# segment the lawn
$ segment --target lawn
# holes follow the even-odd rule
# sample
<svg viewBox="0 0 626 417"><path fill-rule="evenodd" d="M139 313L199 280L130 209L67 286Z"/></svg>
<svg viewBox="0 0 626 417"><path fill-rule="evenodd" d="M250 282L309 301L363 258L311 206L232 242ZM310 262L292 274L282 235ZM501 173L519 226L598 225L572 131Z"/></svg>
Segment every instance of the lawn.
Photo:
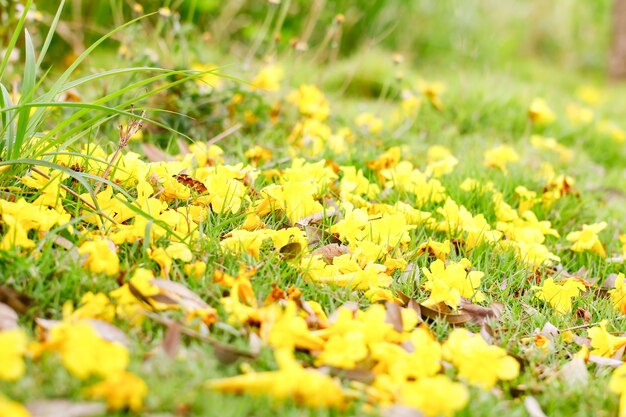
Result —
<svg viewBox="0 0 626 417"><path fill-rule="evenodd" d="M409 4L307 1L186 1L27 3L8 1L2 14L0 88L0 417L123 416L484 416L626 416L626 267L626 86L605 80L611 1L586 4L560 0L550 7L540 1L472 1L457 7L453 1L422 1Z"/></svg>

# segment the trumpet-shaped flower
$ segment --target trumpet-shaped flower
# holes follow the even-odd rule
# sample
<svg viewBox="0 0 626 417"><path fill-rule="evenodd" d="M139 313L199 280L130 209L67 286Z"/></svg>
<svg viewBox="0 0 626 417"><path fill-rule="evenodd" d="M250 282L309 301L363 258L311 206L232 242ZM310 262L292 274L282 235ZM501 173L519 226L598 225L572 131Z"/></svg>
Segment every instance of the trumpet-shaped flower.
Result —
<svg viewBox="0 0 626 417"><path fill-rule="evenodd" d="M143 407L144 399L148 392L148 388L145 382L140 378L128 372L118 372L108 376L102 381L86 389L86 395L93 398L106 400L109 410L121 410L128 409L136 413L140 412Z"/></svg>
<svg viewBox="0 0 626 417"><path fill-rule="evenodd" d="M480 301L484 297L478 289L484 273L477 271L471 271L468 273L466 269L469 267L469 261L465 260L457 263L451 263L446 266L444 262L438 259L430 264L430 269L423 267L422 271L428 280L424 287L431 292L429 298L423 303L428 306L433 306L443 301L451 307L456 308L460 305L461 297L470 298Z"/></svg>
<svg viewBox="0 0 626 417"><path fill-rule="evenodd" d="M503 349L497 346L490 345L479 335L473 334L463 329L455 329L443 345L443 355L445 359L453 363L459 371L459 377L485 390L491 389L499 380L511 380L518 376L520 367L518 362Z"/></svg>
<svg viewBox="0 0 626 417"><path fill-rule="evenodd" d="M583 283L576 279L567 279L559 283L555 283L553 278L548 278L543 283L541 287L533 286L532 289L535 290L535 297L550 304L558 314L564 314L570 312L572 307L572 300L580 295L581 291L585 291L585 287Z"/></svg>
<svg viewBox="0 0 626 417"><path fill-rule="evenodd" d="M20 329L11 329L0 331L0 380L11 381L16 381L23 375L25 370L24 357L27 347L27 338L25 333Z"/></svg>
<svg viewBox="0 0 626 417"><path fill-rule="evenodd" d="M606 254L605 250L598 236L598 234L607 227L606 221L589 225L584 224L582 230L569 233L566 238L569 241L573 242L571 249L576 252L583 252L588 250L597 254L604 258Z"/></svg>
<svg viewBox="0 0 626 417"><path fill-rule="evenodd" d="M609 357L613 355L617 350L626 345L626 337L620 337L610 334L606 329L607 321L603 320L600 324L589 329L587 333L588 336L591 340L591 347L592 349L590 353L594 355Z"/></svg>

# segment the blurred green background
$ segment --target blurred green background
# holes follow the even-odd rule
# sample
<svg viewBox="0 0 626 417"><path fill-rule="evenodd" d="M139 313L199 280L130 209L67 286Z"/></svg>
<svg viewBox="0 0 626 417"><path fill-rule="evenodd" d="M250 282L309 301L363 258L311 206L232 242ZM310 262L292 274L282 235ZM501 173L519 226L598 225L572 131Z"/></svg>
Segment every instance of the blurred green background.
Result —
<svg viewBox="0 0 626 417"><path fill-rule="evenodd" d="M62 35L53 46L54 56L59 57L72 50L89 44L98 37L133 17L167 7L176 23L167 28L170 36L198 37L203 39L202 47L229 57L245 57L254 45L254 55L288 54L297 41L305 40L310 53L325 42L338 14L343 16L340 36L332 37L329 48L334 46L339 57L349 57L365 47L404 53L405 58L418 67L424 63L442 65L516 66L531 58L565 69L603 75L607 65L611 31L610 27L612 0L581 1L577 0L424 0L402 1L370 0L269 0L185 0L159 1L95 0L91 1L69 0L63 13ZM42 0L35 2L43 24L50 21L60 1ZM142 22L146 37L144 47L158 42L153 32L163 29L154 18ZM10 17L6 12L10 0L2 0L3 41L10 32Z"/></svg>

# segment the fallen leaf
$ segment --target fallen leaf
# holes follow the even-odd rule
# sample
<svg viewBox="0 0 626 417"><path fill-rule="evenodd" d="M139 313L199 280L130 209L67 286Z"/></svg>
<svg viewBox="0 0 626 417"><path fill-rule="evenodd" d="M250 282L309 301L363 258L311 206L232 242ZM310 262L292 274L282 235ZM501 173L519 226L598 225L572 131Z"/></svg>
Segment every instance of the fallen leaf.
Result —
<svg viewBox="0 0 626 417"><path fill-rule="evenodd" d="M526 409L531 417L547 417L547 416L542 410L537 400L532 396L526 396L524 400L524 404Z"/></svg>
<svg viewBox="0 0 626 417"><path fill-rule="evenodd" d="M323 219L337 216L340 214L339 210L333 208L331 209L320 212L314 213L299 220L294 224L297 226L304 227L314 223L320 223Z"/></svg>
<svg viewBox="0 0 626 417"><path fill-rule="evenodd" d="M32 300L25 294L21 293L10 287L6 285L0 285L0 303L4 303L20 314L24 314L29 308L32 304Z"/></svg>
<svg viewBox="0 0 626 417"><path fill-rule="evenodd" d="M178 351L180 347L181 339L181 325L174 321L172 321L167 327L166 333L162 343L162 347L167 356L171 358L175 358Z"/></svg>
<svg viewBox="0 0 626 417"><path fill-rule="evenodd" d="M256 356L260 353L262 346L262 339L255 333L250 331L249 338L250 353Z"/></svg>
<svg viewBox="0 0 626 417"><path fill-rule="evenodd" d="M576 312L576 316L580 318L582 318L585 323L589 323L592 319L592 317L591 313L587 310L583 308L579 307Z"/></svg>
<svg viewBox="0 0 626 417"><path fill-rule="evenodd" d="M484 340L490 344L494 344L493 343L495 339L495 333L493 329L487 323L483 323L481 327L480 334L483 338Z"/></svg>
<svg viewBox="0 0 626 417"><path fill-rule="evenodd" d="M401 311L401 307L397 304L393 302L385 302L386 310L386 322L392 325L394 329L398 332L403 332L403 323Z"/></svg>
<svg viewBox="0 0 626 417"><path fill-rule="evenodd" d="M176 159L170 155L169 155L154 145L147 143L142 143L141 146L146 157L150 162L172 161Z"/></svg>
<svg viewBox="0 0 626 417"><path fill-rule="evenodd" d="M124 332L109 322L95 319L87 319L87 320L102 339L112 342L116 342L129 347L129 342ZM48 331L60 323L62 321L40 318L36 318L35 321L38 326L43 330Z"/></svg>
<svg viewBox="0 0 626 417"><path fill-rule="evenodd" d="M604 366L617 367L621 366L624 362L620 360L606 357L593 355L589 355L589 362L595 363L596 364L600 366Z"/></svg>
<svg viewBox="0 0 626 417"><path fill-rule="evenodd" d="M421 273L419 266L414 262L410 262L407 266L403 272L399 275L398 282L402 283L406 283L410 280L414 282L419 282L419 277L420 279Z"/></svg>
<svg viewBox="0 0 626 417"><path fill-rule="evenodd" d="M546 337L552 341L558 336L560 332L558 328L551 323L550 322L546 322L543 327L540 333L542 335Z"/></svg>
<svg viewBox="0 0 626 417"><path fill-rule="evenodd" d="M320 367L318 371L347 380L360 382L366 384L371 384L374 380L376 378L376 374L370 370L366 369L347 369L332 367Z"/></svg>
<svg viewBox="0 0 626 417"><path fill-rule="evenodd" d="M280 248L279 252L282 258L287 260L294 259L300 254L301 254L303 249L302 245L298 242L291 242Z"/></svg>
<svg viewBox="0 0 626 417"><path fill-rule="evenodd" d="M428 319L434 320L440 318L444 318L449 324L454 325L459 325L464 324L471 321L471 316L466 313L455 313L450 310L445 304L441 303L436 306L432 308L424 305L420 303L420 311L423 318Z"/></svg>
<svg viewBox="0 0 626 417"><path fill-rule="evenodd" d="M13 329L18 327L17 320L18 322L18 315L16 311L9 306L3 303L0 303L0 331L9 329Z"/></svg>
<svg viewBox="0 0 626 417"><path fill-rule="evenodd" d="M197 309L205 309L210 308L208 304L186 286L184 284L165 279L154 279L149 282L165 292L164 295L174 299L176 303L184 307L192 310ZM157 301L162 302L158 298L152 297Z"/></svg>
<svg viewBox="0 0 626 417"><path fill-rule="evenodd" d="M328 264L332 264L334 258L345 254L350 253L349 247L345 245L334 243L332 243L321 247L313 251L313 254L318 254L322 256L324 261Z"/></svg>
<svg viewBox="0 0 626 417"><path fill-rule="evenodd" d="M585 361L581 358L575 357L569 362L562 366L559 372L559 376L563 381L566 385L582 387L588 384L589 377L589 373L586 366Z"/></svg>
<svg viewBox="0 0 626 417"><path fill-rule="evenodd" d="M486 321L490 319L498 319L501 315L503 311L503 305L500 303L492 303L490 307L484 307L470 302L466 300L461 302L461 305L459 309L460 314L466 314L469 316L469 320L478 324L482 324Z"/></svg>
<svg viewBox="0 0 626 417"><path fill-rule="evenodd" d="M103 415L106 411L106 406L104 403L96 402L72 402L68 400L60 399L56 399L52 400L39 400L30 402L25 405L27 409L33 417L87 417L97 415Z"/></svg>

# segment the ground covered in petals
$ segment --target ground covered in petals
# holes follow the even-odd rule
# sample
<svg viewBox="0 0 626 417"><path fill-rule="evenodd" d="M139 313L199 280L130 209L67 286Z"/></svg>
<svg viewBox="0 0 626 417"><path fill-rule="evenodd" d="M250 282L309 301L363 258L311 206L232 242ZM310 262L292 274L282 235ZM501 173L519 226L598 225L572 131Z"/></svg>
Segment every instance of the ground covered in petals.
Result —
<svg viewBox="0 0 626 417"><path fill-rule="evenodd" d="M58 416L49 410L76 408L76 415L206 416L335 415L435 416L464 415L626 415L625 317L626 311L626 164L623 88L610 89L579 76L546 72L539 63L531 72L543 81L517 73L425 66L418 71L400 57L371 51L362 60L388 59L376 97L340 93L332 72L322 79L310 75L308 64L291 56L269 62L254 61L246 71L210 65L198 58L193 71L149 69L150 81L122 71L122 84L139 96L146 87L155 93L128 104L102 86L88 87L89 75L46 92L46 80L19 95L3 88L0 160L0 416ZM167 28L173 18L170 9L160 9L159 22ZM94 114L105 104L117 110L104 118ZM123 45L136 64L148 58Z"/></svg>

